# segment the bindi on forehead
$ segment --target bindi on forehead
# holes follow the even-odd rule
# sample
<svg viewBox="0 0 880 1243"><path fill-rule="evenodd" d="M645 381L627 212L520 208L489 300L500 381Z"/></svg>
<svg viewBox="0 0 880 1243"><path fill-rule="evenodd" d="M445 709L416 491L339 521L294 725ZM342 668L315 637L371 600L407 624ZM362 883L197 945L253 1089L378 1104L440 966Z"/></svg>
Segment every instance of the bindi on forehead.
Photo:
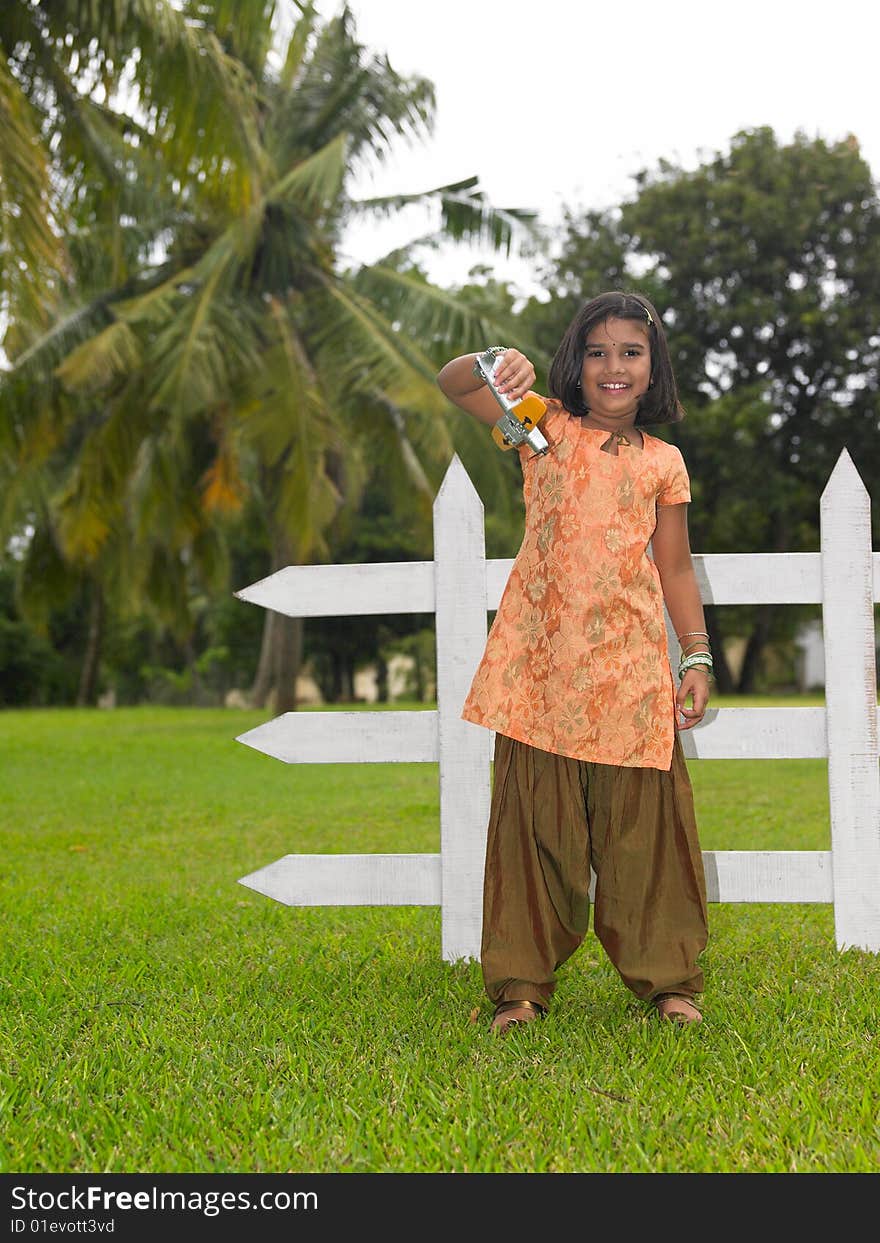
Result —
<svg viewBox="0 0 880 1243"><path fill-rule="evenodd" d="M595 328L590 334L586 343L586 348L605 348L609 345L616 348L619 344L624 348L638 348L648 346L649 339L647 333L637 321L623 320L606 321L600 328ZM619 342L615 339L618 333L623 333L628 339ZM617 327L612 331L609 324L613 324Z"/></svg>
<svg viewBox="0 0 880 1243"><path fill-rule="evenodd" d="M618 342L614 340L591 338L586 342L586 348L605 348L610 345L613 347L620 345L625 348L642 348L646 347L647 343L644 339Z"/></svg>

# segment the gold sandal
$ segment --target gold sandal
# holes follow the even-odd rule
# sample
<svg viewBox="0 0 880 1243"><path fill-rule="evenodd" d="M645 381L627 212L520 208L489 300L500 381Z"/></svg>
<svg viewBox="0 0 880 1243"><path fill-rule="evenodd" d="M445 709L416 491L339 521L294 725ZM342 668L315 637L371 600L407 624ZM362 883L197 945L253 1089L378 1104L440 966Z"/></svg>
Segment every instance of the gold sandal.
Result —
<svg viewBox="0 0 880 1243"><path fill-rule="evenodd" d="M658 1016L663 1021L670 1021L682 1025L699 1024L702 1020L702 1015L692 998L680 994L670 993L657 995L653 1000ZM676 1007L671 1006L664 1010L662 1004L667 1003L677 1003ZM690 1013L681 1006L689 1007Z"/></svg>
<svg viewBox="0 0 880 1243"><path fill-rule="evenodd" d="M500 1002L496 1005L490 1030L503 1035L511 1028L518 1026L523 1026L533 1022L535 1018L545 1018L547 1011L546 1007L528 1000L508 1000ZM518 1008L523 1008L534 1012L534 1018L508 1018L504 1023L495 1023L497 1019L507 1011Z"/></svg>

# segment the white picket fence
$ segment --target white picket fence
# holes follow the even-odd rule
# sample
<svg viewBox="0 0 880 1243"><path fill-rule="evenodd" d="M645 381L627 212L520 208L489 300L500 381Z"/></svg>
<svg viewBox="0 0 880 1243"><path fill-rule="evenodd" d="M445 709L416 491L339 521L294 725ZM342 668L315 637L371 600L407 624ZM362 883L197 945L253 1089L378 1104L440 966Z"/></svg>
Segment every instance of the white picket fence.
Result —
<svg viewBox="0 0 880 1243"><path fill-rule="evenodd" d="M487 639L487 611L497 609L513 560L485 559L483 506L457 455L451 462L434 505L434 561L426 562L288 567L235 593L237 598L296 617L416 613L436 614L437 710L286 713L239 736L238 741L287 763L439 763L440 854L288 855L240 879L240 883L287 905L440 905L444 961L479 958L484 857L491 788L492 732L460 719L461 708ZM818 603L822 605L826 682L826 707L709 708L701 725L680 735L688 759L828 757L830 851L703 851L709 902L833 903L837 946L880 952L880 761L873 605L880 596L880 554L872 553L869 496L848 453L843 449L820 500L820 553L693 554L703 603Z"/></svg>

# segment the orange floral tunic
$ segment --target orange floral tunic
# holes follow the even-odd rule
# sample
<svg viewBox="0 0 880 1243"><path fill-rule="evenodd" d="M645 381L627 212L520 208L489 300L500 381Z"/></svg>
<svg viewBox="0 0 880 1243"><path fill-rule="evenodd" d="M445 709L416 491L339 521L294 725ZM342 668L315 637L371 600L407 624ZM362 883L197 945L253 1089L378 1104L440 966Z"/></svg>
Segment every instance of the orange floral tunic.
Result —
<svg viewBox="0 0 880 1243"><path fill-rule="evenodd" d="M616 456L600 448L610 438L606 430L585 426L555 401L550 401L540 427L552 448L544 455L534 455L528 444L519 448L524 480L525 533L461 714L467 720L550 752L609 765L670 770L675 732L675 685L668 657L663 598L659 572L646 551L656 525L656 506L690 501L689 477L679 448L643 432L643 447L620 445Z"/></svg>

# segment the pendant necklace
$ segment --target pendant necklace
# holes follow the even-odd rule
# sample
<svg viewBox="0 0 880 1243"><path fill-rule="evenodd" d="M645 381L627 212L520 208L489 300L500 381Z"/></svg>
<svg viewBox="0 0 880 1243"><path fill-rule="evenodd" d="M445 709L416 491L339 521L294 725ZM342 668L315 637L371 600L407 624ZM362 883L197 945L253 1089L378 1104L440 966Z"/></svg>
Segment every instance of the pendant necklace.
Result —
<svg viewBox="0 0 880 1243"><path fill-rule="evenodd" d="M631 447L632 443L625 433L613 430L605 429L597 429L608 431L609 438L613 438L618 446L624 446ZM586 424L584 425L591 427L594 425Z"/></svg>

